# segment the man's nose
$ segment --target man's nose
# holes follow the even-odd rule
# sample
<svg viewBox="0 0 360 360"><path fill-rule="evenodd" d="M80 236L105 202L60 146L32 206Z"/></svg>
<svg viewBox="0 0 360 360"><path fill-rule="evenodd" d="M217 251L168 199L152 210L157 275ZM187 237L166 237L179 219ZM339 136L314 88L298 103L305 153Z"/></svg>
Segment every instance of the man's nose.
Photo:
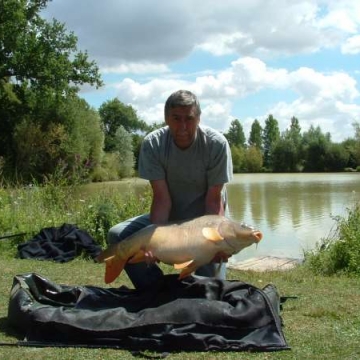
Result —
<svg viewBox="0 0 360 360"><path fill-rule="evenodd" d="M187 121L185 119L181 119L180 124L180 129L184 131L187 130Z"/></svg>

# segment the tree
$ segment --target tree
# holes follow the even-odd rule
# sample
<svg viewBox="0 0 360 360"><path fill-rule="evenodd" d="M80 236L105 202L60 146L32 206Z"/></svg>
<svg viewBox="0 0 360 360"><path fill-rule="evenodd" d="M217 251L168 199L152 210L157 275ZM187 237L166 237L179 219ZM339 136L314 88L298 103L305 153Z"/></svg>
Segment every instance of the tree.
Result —
<svg viewBox="0 0 360 360"><path fill-rule="evenodd" d="M40 17L40 13L46 6L48 0L7 0L0 2L0 77L5 83L10 82L17 88L19 84L32 87L34 89L41 89L50 88L60 96L77 89L75 85L87 83L93 85L101 86L102 82L95 62L89 60L86 52L77 51L77 37L72 33L67 33L64 26L55 19L50 23Z"/></svg>
<svg viewBox="0 0 360 360"><path fill-rule="evenodd" d="M353 125L355 132L355 139L356 143L354 149L354 156L358 166L360 166L360 123L358 122L354 122Z"/></svg>
<svg viewBox="0 0 360 360"><path fill-rule="evenodd" d="M245 137L244 133L243 128L239 120L236 119L231 122L230 127L227 133L224 133L224 135L227 139L229 143L230 146L234 146L242 148L245 148Z"/></svg>
<svg viewBox="0 0 360 360"><path fill-rule="evenodd" d="M233 172L236 173L240 173L245 171L246 170L245 159L245 149L241 147L236 147L238 146L231 145L230 147L231 151L233 166Z"/></svg>
<svg viewBox="0 0 360 360"><path fill-rule="evenodd" d="M272 164L272 152L276 144L280 137L280 133L278 125L278 121L270 114L266 120L265 121L265 127L263 133L264 155L264 164L267 168L271 168Z"/></svg>
<svg viewBox="0 0 360 360"><path fill-rule="evenodd" d="M155 122L150 125L147 125L146 132L149 133L153 131L161 128L166 126L166 122L164 121L160 121L162 122Z"/></svg>
<svg viewBox="0 0 360 360"><path fill-rule="evenodd" d="M253 173L257 173L261 171L263 166L263 159L262 152L255 146L250 146L250 147L246 149L245 158L245 162L246 170L249 172Z"/></svg>
<svg viewBox="0 0 360 360"><path fill-rule="evenodd" d="M100 162L103 154L104 138L101 126L100 118L98 112L93 109L87 104L85 100L79 99L77 96L70 99L59 108L59 120L65 127L67 136L66 140L62 145L65 153L65 157L69 166L73 165L74 159L78 159L75 161L87 162L90 171Z"/></svg>
<svg viewBox="0 0 360 360"><path fill-rule="evenodd" d="M302 141L301 128L298 120L296 117L292 117L290 127L282 134L280 138L275 144L272 151L272 165L273 171L282 172L294 172L301 171L301 139Z"/></svg>
<svg viewBox="0 0 360 360"><path fill-rule="evenodd" d="M109 152L113 151L116 147L116 133L118 129L122 126L127 132L131 133L140 130L144 131L147 130L147 126L145 122L139 119L135 111L131 105L126 105L116 98L107 101L100 106L99 112L103 126L103 130L105 135L105 151Z"/></svg>
<svg viewBox="0 0 360 360"><path fill-rule="evenodd" d="M258 120L256 118L252 124L248 142L250 146L254 146L258 148L260 150L262 150L263 146L263 141L262 136L263 130Z"/></svg>
<svg viewBox="0 0 360 360"><path fill-rule="evenodd" d="M132 139L131 134L128 133L123 126L120 125L116 132L115 136L116 142L116 152L118 156L119 162L119 167L118 174L120 178L126 177L130 177L133 173L134 163L134 155L132 149Z"/></svg>
<svg viewBox="0 0 360 360"><path fill-rule="evenodd" d="M325 167L325 170L330 171L343 171L346 167L348 163L350 154L348 153L344 147L340 144L332 143L333 144L329 144L329 146L325 155L324 163Z"/></svg>
<svg viewBox="0 0 360 360"><path fill-rule="evenodd" d="M287 137L294 143L295 147L297 147L300 145L302 137L301 132L301 128L299 122L299 121L296 117L292 117L291 120L290 129L287 131L286 132Z"/></svg>
<svg viewBox="0 0 360 360"><path fill-rule="evenodd" d="M347 163L346 167L354 169L356 169L359 164L360 166L360 142L358 146L358 144L355 138L348 138L341 143L341 145L349 155L348 163Z"/></svg>
<svg viewBox="0 0 360 360"><path fill-rule="evenodd" d="M272 167L273 171L278 172L292 172L299 171L298 162L299 158L298 157L298 149L294 143L289 136L284 135L277 141L273 148L272 153Z"/></svg>
<svg viewBox="0 0 360 360"><path fill-rule="evenodd" d="M89 107L85 100L74 97L63 103L55 110L50 107L46 113L44 109L42 114L47 121L43 120L39 114L38 120L26 117L15 127L13 139L14 148L13 153L13 164L19 175L25 182L34 179L39 181L55 172L59 172L59 165L63 173L78 180L86 180L86 176L91 174L96 165L101 162L103 143L103 135L100 124L98 113Z"/></svg>
<svg viewBox="0 0 360 360"><path fill-rule="evenodd" d="M34 179L39 180L53 171L56 166L56 162L64 156L62 146L57 146L66 141L67 136L64 128L62 125L50 124L45 131L37 124L24 120L17 125L14 132L14 160L15 166L19 173L22 180L30 181Z"/></svg>
<svg viewBox="0 0 360 360"><path fill-rule="evenodd" d="M331 141L331 137L329 133L324 134L319 125L315 128L312 124L308 131L303 134L303 147L305 164L304 165L304 171L314 172L317 171L324 171L326 167L325 161L327 154Z"/></svg>
<svg viewBox="0 0 360 360"><path fill-rule="evenodd" d="M22 170L26 168L40 175L43 166L48 162L48 170L55 159L48 161L43 159L56 154L48 149L47 141L53 136L58 139L53 142L63 144L63 139L71 139L71 128L76 126L60 114L60 109L68 102L72 103L77 96L78 86L82 84L101 86L102 82L95 62L89 61L87 53L77 50L77 37L72 33L68 33L63 25L56 20L49 22L41 18L40 13L46 6L48 0L1 0L0 5L0 154L5 160L7 172L17 172L21 175ZM22 167L27 158L26 149L20 142L20 134L25 134L28 129L37 145L37 155L32 158L29 166ZM25 140L23 145L31 146L30 137ZM63 147L56 152L57 156L63 156ZM89 110L89 117L93 116ZM71 119L76 122L77 118Z"/></svg>

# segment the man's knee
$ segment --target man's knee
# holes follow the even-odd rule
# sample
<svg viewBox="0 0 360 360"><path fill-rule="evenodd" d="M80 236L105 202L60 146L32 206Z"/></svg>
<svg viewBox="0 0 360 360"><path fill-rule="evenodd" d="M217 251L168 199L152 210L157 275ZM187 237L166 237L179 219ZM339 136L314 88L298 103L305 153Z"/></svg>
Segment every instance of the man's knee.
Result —
<svg viewBox="0 0 360 360"><path fill-rule="evenodd" d="M107 242L109 245L117 243L120 241L121 241L121 239L118 234L122 232L121 227L122 223L116 225L111 228L110 229L107 235Z"/></svg>
<svg viewBox="0 0 360 360"><path fill-rule="evenodd" d="M144 214L146 215L141 215L127 220L116 225L111 228L108 233L107 240L108 244L112 244L117 243L123 240L138 231L147 226L151 224L149 214Z"/></svg>

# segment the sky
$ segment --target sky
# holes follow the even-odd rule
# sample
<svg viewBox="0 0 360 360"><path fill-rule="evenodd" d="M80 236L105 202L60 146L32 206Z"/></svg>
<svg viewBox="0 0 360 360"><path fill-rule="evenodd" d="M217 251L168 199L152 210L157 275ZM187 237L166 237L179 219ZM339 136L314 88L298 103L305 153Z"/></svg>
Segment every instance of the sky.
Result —
<svg viewBox="0 0 360 360"><path fill-rule="evenodd" d="M97 63L105 85L98 89L87 86L83 87L79 95L96 109L104 103L115 98L133 107L140 118L149 124L163 121L163 109L166 99L174 91L184 88L193 92L199 97L202 109L201 122L222 132L227 132L232 120L239 119L247 139L254 119L257 119L264 128L266 118L271 114L278 122L281 133L287 129L293 116L298 118L302 131L307 131L311 125L330 133L332 141L339 142L355 135L353 122L360 122L360 0L183 0L179 1L159 0L52 0L42 14L48 19L55 18L65 24L66 30L74 32L78 39L78 49L88 52L89 58Z"/></svg>

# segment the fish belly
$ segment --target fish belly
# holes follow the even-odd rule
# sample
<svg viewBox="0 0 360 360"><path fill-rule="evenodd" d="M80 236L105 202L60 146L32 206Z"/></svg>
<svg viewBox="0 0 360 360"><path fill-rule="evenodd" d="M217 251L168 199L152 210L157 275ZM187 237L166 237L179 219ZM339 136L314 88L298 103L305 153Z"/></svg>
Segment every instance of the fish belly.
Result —
<svg viewBox="0 0 360 360"><path fill-rule="evenodd" d="M160 228L156 231L152 240L149 245L149 249L156 258L165 263L170 265L184 263L193 260L202 264L205 264L210 261L221 248L219 243L215 244L205 239L202 233L202 228L200 228L195 223L195 227L176 226L167 228Z"/></svg>

